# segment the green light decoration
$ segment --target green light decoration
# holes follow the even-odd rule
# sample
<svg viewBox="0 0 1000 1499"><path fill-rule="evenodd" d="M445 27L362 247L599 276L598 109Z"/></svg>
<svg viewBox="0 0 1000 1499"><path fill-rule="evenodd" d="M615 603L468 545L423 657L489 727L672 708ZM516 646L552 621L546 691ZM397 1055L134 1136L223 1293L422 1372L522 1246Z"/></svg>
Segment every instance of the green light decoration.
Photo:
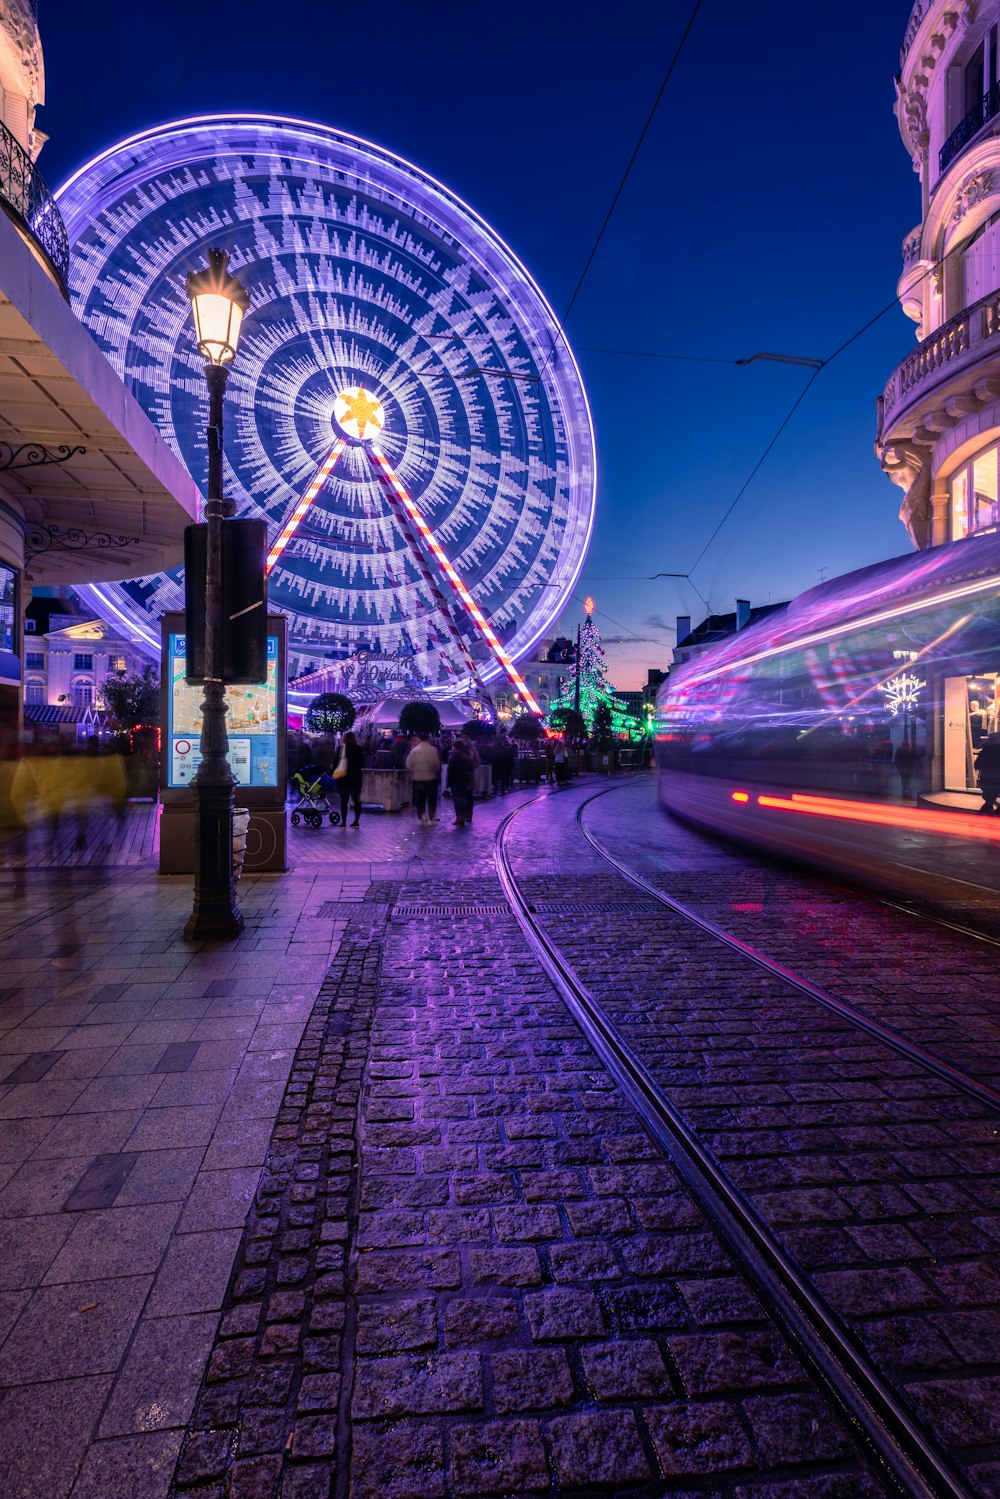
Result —
<svg viewBox="0 0 1000 1499"><path fill-rule="evenodd" d="M598 628L593 619L593 602L589 597L586 601L586 620L580 632L578 673L579 677L579 710L583 717L591 736L630 737L636 726L636 720L627 713L608 680L606 662ZM558 708L576 708L576 673L566 684L558 701L552 704L550 715Z"/></svg>

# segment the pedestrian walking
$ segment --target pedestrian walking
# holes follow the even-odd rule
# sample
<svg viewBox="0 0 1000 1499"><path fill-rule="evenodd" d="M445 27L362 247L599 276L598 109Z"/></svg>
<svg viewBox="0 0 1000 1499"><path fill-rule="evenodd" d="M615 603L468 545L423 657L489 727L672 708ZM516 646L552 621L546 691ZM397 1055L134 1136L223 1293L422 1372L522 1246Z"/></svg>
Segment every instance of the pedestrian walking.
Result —
<svg viewBox="0 0 1000 1499"><path fill-rule="evenodd" d="M975 765L980 788L983 798L983 805L978 811L988 814L997 810L996 804L1000 794L1000 735L992 734L984 740L976 758Z"/></svg>
<svg viewBox="0 0 1000 1499"><path fill-rule="evenodd" d="M478 755L470 741L461 735L453 744L448 762L448 788L452 796L455 812L455 826L472 825L475 772L478 762Z"/></svg>
<svg viewBox="0 0 1000 1499"><path fill-rule="evenodd" d="M406 768L412 777L415 814L419 822L429 825L435 825L441 764L440 755L427 734L422 734L406 759Z"/></svg>
<svg viewBox="0 0 1000 1499"><path fill-rule="evenodd" d="M351 826L356 829L360 825L363 766L363 752L354 733L349 730L343 737L340 755L334 776L340 801L342 829L347 827L348 802L353 806L354 820Z"/></svg>

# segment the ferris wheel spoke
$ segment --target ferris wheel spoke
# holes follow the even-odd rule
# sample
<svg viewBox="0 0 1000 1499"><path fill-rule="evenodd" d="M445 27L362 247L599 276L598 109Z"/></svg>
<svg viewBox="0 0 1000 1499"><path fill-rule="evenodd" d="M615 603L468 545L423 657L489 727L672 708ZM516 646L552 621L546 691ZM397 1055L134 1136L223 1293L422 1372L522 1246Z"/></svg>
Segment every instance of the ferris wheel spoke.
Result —
<svg viewBox="0 0 1000 1499"><path fill-rule="evenodd" d="M282 528L269 551L265 566L265 576L268 576L295 533L303 518L329 476L346 445L345 440L340 437L316 473L310 484L296 505L292 513Z"/></svg>
<svg viewBox="0 0 1000 1499"><path fill-rule="evenodd" d="M541 714L541 709L494 631L409 495L381 450L372 443L368 450L397 506L416 530L420 541L429 551L463 604L467 612L499 663L531 712ZM450 614L444 609L445 618L450 620Z"/></svg>

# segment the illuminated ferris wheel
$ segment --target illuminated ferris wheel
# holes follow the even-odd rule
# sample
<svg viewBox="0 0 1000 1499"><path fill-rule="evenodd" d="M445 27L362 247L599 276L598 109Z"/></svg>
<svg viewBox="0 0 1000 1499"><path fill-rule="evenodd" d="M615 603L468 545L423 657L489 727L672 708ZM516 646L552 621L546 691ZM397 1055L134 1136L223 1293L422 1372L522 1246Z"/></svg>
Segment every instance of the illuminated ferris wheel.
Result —
<svg viewBox="0 0 1000 1499"><path fill-rule="evenodd" d="M198 480L204 472L205 381L191 334L184 280L219 245L252 298L227 399L226 489L241 516L266 518L269 528L269 599L289 619L290 676L310 673L339 658L372 652L404 662L408 682L436 696L461 696L497 678L510 679L532 705L514 664L553 625L582 566L593 522L595 465L591 419L577 365L538 286L493 230L441 184L376 145L321 126L286 119L213 117L166 125L114 146L81 169L58 193L73 250L70 292L79 315L165 437ZM86 589L89 600L105 617L128 624L154 649L160 613L182 606L182 586L177 572Z"/></svg>

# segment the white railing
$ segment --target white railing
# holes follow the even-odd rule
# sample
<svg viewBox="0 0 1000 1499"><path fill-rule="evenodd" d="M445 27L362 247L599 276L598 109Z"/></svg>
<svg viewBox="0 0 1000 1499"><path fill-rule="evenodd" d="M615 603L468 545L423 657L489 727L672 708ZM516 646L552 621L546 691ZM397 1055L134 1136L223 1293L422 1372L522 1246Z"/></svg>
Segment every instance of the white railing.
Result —
<svg viewBox="0 0 1000 1499"><path fill-rule="evenodd" d="M946 322L918 345L896 369L885 386L880 409L879 436L892 412L909 396L935 384L955 369L985 356L993 343L1000 351L1000 290L996 290Z"/></svg>

